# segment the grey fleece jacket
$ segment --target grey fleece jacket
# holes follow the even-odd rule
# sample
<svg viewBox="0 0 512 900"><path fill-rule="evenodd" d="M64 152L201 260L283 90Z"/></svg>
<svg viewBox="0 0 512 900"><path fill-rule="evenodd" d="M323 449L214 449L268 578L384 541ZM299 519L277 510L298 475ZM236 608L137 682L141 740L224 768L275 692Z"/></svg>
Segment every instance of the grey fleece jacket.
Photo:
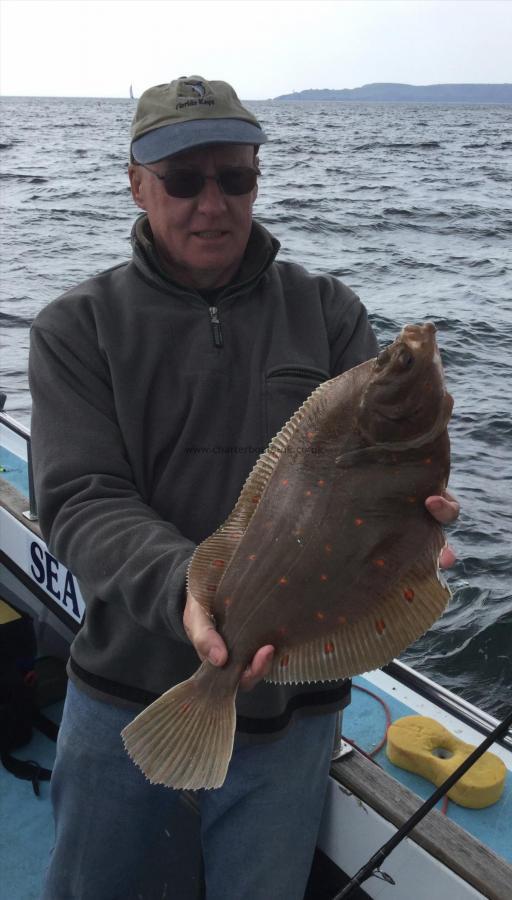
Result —
<svg viewBox="0 0 512 900"><path fill-rule="evenodd" d="M219 291L215 301L171 281L158 265L146 216L139 217L132 232L133 259L81 284L45 307L32 326L29 374L33 400L32 431L35 480L41 528L52 553L76 575L86 602L86 620L72 644L69 673L83 689L113 703L139 708L195 671L199 660L182 627L186 571L196 545L212 533L229 514L258 455L281 426L319 383L373 356L378 348L364 308L355 294L333 277L309 275L300 265L274 261L280 244L260 225L254 223L243 263L234 281ZM321 711L347 703L349 684L282 686L261 685L238 698L239 730L271 733L285 726L293 709Z"/></svg>

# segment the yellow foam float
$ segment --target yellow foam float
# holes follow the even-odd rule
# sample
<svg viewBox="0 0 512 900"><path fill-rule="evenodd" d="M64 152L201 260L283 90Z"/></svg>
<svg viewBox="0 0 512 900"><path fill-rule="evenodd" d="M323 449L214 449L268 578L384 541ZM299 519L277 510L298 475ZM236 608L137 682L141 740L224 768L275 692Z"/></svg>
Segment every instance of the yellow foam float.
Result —
<svg viewBox="0 0 512 900"><path fill-rule="evenodd" d="M387 756L393 764L426 778L436 786L440 786L476 747L464 742L456 737L443 726L431 718L417 715L403 717L397 720L389 727L387 737ZM503 792L507 770L502 760L490 751L484 753L448 792L448 797L461 806L478 809L492 805L498 800Z"/></svg>

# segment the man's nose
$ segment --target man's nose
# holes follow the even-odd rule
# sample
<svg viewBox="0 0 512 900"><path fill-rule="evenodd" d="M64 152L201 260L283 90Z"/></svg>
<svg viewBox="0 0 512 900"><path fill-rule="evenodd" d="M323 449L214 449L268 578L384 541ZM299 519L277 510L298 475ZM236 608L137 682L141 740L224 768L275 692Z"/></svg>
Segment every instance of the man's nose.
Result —
<svg viewBox="0 0 512 900"><path fill-rule="evenodd" d="M198 208L200 211L211 210L222 210L226 209L226 198L224 193L221 188L217 175L204 175L205 183L198 197Z"/></svg>

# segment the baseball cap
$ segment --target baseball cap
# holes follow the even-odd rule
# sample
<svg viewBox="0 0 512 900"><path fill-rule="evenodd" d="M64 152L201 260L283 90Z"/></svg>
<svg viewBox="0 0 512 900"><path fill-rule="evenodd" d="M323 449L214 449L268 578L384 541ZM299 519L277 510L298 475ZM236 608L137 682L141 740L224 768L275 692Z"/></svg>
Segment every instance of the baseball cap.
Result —
<svg viewBox="0 0 512 900"><path fill-rule="evenodd" d="M259 145L266 142L267 138L255 116L242 105L233 88L225 81L208 81L200 76L183 76L167 84L158 85L150 88L142 94L138 102L131 130L131 152L135 161L144 164L154 162L185 150L218 143L227 143Z"/></svg>

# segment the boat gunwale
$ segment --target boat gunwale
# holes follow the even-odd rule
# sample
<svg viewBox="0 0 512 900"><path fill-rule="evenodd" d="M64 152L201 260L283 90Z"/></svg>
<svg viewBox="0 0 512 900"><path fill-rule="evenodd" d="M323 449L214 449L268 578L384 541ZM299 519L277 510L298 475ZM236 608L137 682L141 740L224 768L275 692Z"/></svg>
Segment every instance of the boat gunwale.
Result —
<svg viewBox="0 0 512 900"><path fill-rule="evenodd" d="M512 878L512 866L505 860L467 831L434 808L425 817L411 832L406 839L412 841L490 900L508 900ZM330 776L342 792L347 791L398 829L408 820L423 802L413 791L403 785L376 763L355 749L353 753L332 763Z"/></svg>

